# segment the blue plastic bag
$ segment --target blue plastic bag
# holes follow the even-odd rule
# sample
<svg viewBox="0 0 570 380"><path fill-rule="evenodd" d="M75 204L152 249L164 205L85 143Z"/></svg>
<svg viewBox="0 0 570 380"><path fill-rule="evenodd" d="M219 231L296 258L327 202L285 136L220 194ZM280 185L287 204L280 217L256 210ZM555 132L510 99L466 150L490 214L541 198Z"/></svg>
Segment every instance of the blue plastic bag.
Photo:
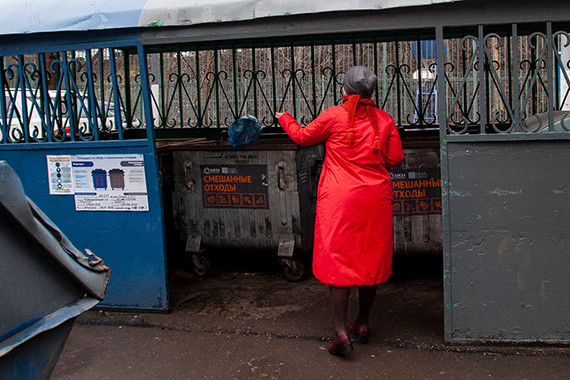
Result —
<svg viewBox="0 0 570 380"><path fill-rule="evenodd" d="M240 118L232 123L229 128L228 131L229 138L228 139L229 143L235 147L248 144L256 141L259 137L262 131L263 126L260 123L256 117L249 115Z"/></svg>

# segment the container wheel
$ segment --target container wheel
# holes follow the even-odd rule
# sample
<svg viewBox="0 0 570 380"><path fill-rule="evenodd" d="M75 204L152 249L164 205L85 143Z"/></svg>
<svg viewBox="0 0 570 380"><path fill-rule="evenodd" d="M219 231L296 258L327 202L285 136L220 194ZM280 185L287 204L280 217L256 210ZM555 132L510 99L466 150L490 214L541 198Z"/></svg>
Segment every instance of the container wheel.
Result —
<svg viewBox="0 0 570 380"><path fill-rule="evenodd" d="M196 255L192 257L192 261L194 265L194 272L197 276L202 277L204 277L208 275L210 271L210 264L206 257L200 255Z"/></svg>
<svg viewBox="0 0 570 380"><path fill-rule="evenodd" d="M305 264L302 262L297 260L293 260L290 265L284 265L284 275L287 280L293 282L298 281L304 278L307 272Z"/></svg>

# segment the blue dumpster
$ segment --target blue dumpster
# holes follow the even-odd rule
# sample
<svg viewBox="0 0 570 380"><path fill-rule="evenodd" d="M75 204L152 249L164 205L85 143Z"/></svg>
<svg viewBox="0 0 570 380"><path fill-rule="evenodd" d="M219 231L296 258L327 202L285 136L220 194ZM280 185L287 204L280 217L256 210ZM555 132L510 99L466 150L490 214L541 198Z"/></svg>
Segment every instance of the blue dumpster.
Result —
<svg viewBox="0 0 570 380"><path fill-rule="evenodd" d="M18 176L5 161L0 161L0 322L0 379L49 379L77 316L96 305L104 298L111 272L100 259L88 251L84 254L75 248L58 228L53 223L25 194Z"/></svg>

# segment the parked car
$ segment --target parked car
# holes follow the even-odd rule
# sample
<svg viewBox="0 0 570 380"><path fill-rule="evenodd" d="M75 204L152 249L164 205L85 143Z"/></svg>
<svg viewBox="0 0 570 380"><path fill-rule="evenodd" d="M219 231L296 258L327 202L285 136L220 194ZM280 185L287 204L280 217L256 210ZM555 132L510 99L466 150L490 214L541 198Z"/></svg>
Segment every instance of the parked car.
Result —
<svg viewBox="0 0 570 380"><path fill-rule="evenodd" d="M77 94L72 95L68 98L67 93L50 90L46 98L42 98L40 92L27 91L25 95L26 104L24 109L22 99L22 93L20 89L10 89L4 91L5 101L5 111L0 116L1 134L7 131L7 139L11 141L21 141L25 139L24 132L27 128L29 140L46 140L46 131L51 130L52 136L59 141L70 137L73 125L75 135L89 138L92 134L96 122L99 131L112 133L117 131L115 119L115 103L106 101L101 103L98 99L93 105L88 96L84 96ZM123 128L139 128L142 122L135 116L128 124L125 112L121 107L120 117Z"/></svg>
<svg viewBox="0 0 570 380"><path fill-rule="evenodd" d="M550 132L549 123L549 117L548 112L544 112L529 117L523 120L523 123L526 129L526 130L534 132ZM552 132L570 132L570 110L562 110L558 111L553 111L553 127Z"/></svg>

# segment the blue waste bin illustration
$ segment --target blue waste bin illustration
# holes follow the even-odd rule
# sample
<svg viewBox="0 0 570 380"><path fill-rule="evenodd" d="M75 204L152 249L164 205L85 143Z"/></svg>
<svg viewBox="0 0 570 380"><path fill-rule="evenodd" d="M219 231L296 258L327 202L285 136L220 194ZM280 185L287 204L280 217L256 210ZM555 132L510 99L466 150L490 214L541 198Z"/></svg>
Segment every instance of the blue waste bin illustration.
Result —
<svg viewBox="0 0 570 380"><path fill-rule="evenodd" d="M96 169L91 172L93 180L93 183L94 189L107 189L107 173L105 170L101 169Z"/></svg>

